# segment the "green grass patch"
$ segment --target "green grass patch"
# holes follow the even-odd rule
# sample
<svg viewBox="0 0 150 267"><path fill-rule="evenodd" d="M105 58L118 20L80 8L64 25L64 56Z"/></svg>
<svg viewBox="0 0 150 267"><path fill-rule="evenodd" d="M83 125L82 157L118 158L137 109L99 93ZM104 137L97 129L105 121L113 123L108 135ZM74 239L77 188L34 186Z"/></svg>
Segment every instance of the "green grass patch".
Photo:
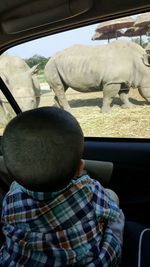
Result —
<svg viewBox="0 0 150 267"><path fill-rule="evenodd" d="M46 82L46 80L43 72L39 73L38 72L37 76L40 83Z"/></svg>

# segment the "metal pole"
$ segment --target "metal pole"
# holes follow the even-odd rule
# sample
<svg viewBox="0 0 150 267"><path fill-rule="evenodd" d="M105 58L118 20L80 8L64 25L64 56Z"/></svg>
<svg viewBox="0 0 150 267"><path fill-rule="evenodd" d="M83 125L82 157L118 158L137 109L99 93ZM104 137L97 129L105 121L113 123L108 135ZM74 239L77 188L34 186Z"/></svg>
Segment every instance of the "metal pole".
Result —
<svg viewBox="0 0 150 267"><path fill-rule="evenodd" d="M140 44L142 47L142 36L140 34Z"/></svg>

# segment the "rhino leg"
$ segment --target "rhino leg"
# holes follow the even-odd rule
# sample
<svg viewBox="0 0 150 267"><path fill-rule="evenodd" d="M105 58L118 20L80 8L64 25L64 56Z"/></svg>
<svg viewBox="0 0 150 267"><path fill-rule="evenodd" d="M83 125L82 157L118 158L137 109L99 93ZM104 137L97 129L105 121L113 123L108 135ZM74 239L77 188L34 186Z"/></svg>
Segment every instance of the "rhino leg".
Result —
<svg viewBox="0 0 150 267"><path fill-rule="evenodd" d="M55 95L54 100L55 104L59 107L64 109L70 112L71 110L71 109L66 98L65 93L65 87L66 87L59 74L56 66L55 61L53 62L54 61L50 62L50 65L45 67L45 76L48 83L50 87L54 92ZM51 75L48 74L50 73Z"/></svg>
<svg viewBox="0 0 150 267"><path fill-rule="evenodd" d="M102 113L104 113L109 112L111 108L111 104L113 99L118 93L120 90L120 86L122 85L118 84L106 84L103 89L103 101L102 110L101 108Z"/></svg>
<svg viewBox="0 0 150 267"><path fill-rule="evenodd" d="M40 84L36 76L34 74L32 77L34 91L35 93L36 103L36 107L38 107L40 103L41 91Z"/></svg>
<svg viewBox="0 0 150 267"><path fill-rule="evenodd" d="M54 99L54 103L56 104L53 104L57 107L61 107L61 104L60 106L58 98L55 94Z"/></svg>
<svg viewBox="0 0 150 267"><path fill-rule="evenodd" d="M0 123L1 127L7 126L6 125L8 122L5 115L5 112L2 105L1 100L0 103Z"/></svg>
<svg viewBox="0 0 150 267"><path fill-rule="evenodd" d="M71 109L69 104L67 100L65 95L65 91L63 86L57 86L57 89L56 87L54 88L53 89L55 93L54 101L56 105L57 106L66 110L67 111L71 112Z"/></svg>
<svg viewBox="0 0 150 267"><path fill-rule="evenodd" d="M122 108L128 108L133 106L134 105L130 102L128 97L129 89L128 87L124 87L124 89L121 85L121 90L119 91L119 95L121 100L123 104L122 103Z"/></svg>
<svg viewBox="0 0 150 267"><path fill-rule="evenodd" d="M10 120L11 118L12 120L12 117L9 112L4 102L0 100L0 115L1 113L0 120L0 124L2 124L3 126L7 126L6 125Z"/></svg>

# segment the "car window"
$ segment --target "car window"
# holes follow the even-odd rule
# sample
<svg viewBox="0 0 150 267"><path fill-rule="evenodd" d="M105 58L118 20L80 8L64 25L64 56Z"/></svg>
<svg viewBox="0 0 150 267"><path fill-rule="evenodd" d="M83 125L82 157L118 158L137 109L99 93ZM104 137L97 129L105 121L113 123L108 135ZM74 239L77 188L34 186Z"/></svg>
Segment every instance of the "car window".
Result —
<svg viewBox="0 0 150 267"><path fill-rule="evenodd" d="M69 111L77 118L81 125L85 136L100 137L149 138L150 134L150 88L149 45L149 30L150 20L140 20L141 14L135 16L122 18L117 20L104 22L49 36L42 38L11 48L2 55L0 61L0 69L3 78L22 110L32 109L38 106L49 106L56 105ZM15 115L9 111L5 102L1 99L1 118L9 113L8 120ZM1 131L5 128L6 123L1 119ZM145 16L150 17L146 12Z"/></svg>

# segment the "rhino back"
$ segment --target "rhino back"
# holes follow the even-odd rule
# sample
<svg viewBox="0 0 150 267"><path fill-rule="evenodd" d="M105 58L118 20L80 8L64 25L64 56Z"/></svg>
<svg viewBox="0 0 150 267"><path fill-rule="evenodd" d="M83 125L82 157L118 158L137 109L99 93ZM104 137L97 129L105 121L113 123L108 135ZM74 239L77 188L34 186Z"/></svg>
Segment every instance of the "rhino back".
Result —
<svg viewBox="0 0 150 267"><path fill-rule="evenodd" d="M144 49L138 44L132 41L126 40L115 40L113 41L108 45L113 46L117 46L119 48L120 46L120 48L124 47L128 47L133 49L142 54L145 53L145 49Z"/></svg>

